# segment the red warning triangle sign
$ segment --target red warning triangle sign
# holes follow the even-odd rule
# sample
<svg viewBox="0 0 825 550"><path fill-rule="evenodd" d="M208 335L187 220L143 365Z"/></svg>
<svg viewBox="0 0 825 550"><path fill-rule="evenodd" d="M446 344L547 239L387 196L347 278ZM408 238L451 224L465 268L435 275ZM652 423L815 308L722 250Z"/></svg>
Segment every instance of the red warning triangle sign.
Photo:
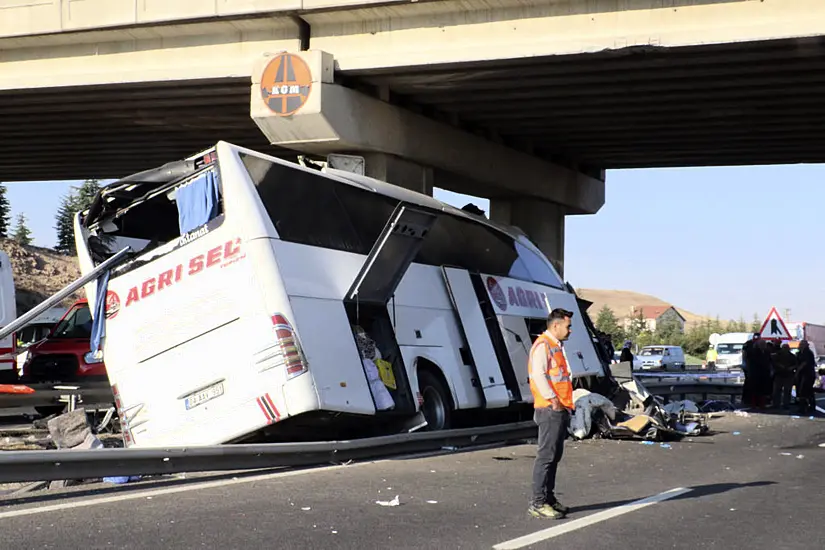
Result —
<svg viewBox="0 0 825 550"><path fill-rule="evenodd" d="M789 340L793 339L788 330L783 320L774 306L772 308L765 320L760 331L760 336L762 339L775 340Z"/></svg>

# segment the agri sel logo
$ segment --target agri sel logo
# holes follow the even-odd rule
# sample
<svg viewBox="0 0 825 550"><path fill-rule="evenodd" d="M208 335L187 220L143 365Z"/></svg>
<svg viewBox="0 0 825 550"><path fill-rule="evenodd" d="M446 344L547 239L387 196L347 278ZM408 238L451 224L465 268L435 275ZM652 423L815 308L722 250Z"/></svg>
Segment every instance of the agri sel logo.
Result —
<svg viewBox="0 0 825 550"><path fill-rule="evenodd" d="M486 282L488 290L493 300L502 311L506 311L508 305L506 295L494 277L488 277Z"/></svg>
<svg viewBox="0 0 825 550"><path fill-rule="evenodd" d="M120 310L121 304L120 299L117 293L113 291L108 291L106 296L105 315L106 318L109 319L116 317Z"/></svg>

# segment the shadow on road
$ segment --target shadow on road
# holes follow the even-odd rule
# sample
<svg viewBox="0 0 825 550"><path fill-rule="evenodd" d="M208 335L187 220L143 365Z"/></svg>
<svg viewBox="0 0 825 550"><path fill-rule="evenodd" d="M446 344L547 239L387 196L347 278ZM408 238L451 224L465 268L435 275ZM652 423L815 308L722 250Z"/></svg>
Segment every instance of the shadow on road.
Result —
<svg viewBox="0 0 825 550"><path fill-rule="evenodd" d="M45 503L83 497L103 496L147 490L168 488L183 485L245 478L303 469L299 468L290 469L281 467L281 468L262 469L249 471L239 471L221 472L213 474L191 474L187 477L178 477L182 474L164 475L145 475L142 480L120 485L115 485L99 482L89 482L72 485L63 490L50 491L46 489L30 493L14 494L9 493L0 498L0 511L18 505L38 503Z"/></svg>
<svg viewBox="0 0 825 550"><path fill-rule="evenodd" d="M669 500L684 500L705 497L720 494L739 489L775 485L777 482L769 481L757 481L759 482L741 483L722 483L712 484L690 487L691 491ZM641 499L630 499L628 500L614 501L582 506L571 507L571 512L581 512L598 511L629 504Z"/></svg>

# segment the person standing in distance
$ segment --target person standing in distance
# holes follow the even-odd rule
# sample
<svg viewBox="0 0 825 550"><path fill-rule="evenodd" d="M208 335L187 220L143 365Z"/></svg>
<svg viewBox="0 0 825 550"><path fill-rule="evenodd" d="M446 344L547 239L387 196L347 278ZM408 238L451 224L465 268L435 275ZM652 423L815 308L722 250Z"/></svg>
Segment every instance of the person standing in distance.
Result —
<svg viewBox="0 0 825 550"><path fill-rule="evenodd" d="M571 333L571 320L574 313L557 307L548 315L547 328L535 341L530 353L528 366L530 386L534 401L534 421L538 427L537 451L532 478L532 500L527 512L534 517L540 518L563 519L570 510L556 499L554 492L558 465L562 457L564 444L570 420L570 411L574 410L573 389L569 369L562 348Z"/></svg>

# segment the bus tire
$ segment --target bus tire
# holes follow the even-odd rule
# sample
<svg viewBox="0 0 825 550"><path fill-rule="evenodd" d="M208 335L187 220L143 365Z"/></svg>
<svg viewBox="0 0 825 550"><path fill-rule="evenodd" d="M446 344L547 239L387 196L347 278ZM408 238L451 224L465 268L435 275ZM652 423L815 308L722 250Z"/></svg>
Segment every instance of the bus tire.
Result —
<svg viewBox="0 0 825 550"><path fill-rule="evenodd" d="M427 370L419 370L418 374L419 390L423 399L421 410L428 423L425 431L437 431L449 429L451 424L451 401L449 395L444 386L437 376Z"/></svg>

